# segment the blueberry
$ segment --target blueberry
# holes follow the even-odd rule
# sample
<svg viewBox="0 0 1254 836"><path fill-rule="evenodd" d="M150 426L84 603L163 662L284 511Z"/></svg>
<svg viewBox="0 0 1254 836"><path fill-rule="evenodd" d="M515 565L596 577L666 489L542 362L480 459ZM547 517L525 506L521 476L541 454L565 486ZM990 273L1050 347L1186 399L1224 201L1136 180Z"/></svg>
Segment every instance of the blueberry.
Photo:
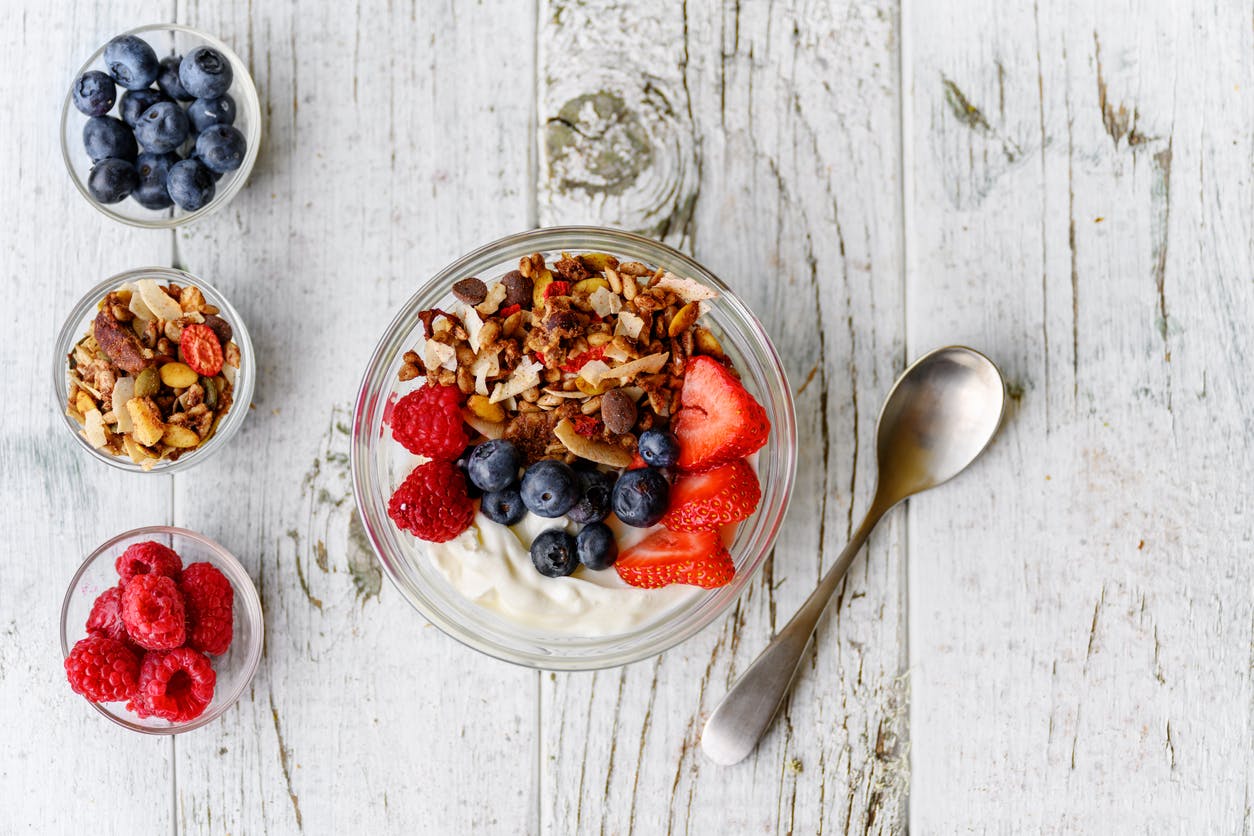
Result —
<svg viewBox="0 0 1254 836"><path fill-rule="evenodd" d="M85 73L75 81L72 94L73 102L78 110L88 116L103 116L111 110L116 100L117 95L116 86L111 78L104 72L93 70Z"/></svg>
<svg viewBox="0 0 1254 836"><path fill-rule="evenodd" d="M171 101L162 91L147 89L128 91L122 94L120 101L120 113L122 120L133 128L137 126L144 112L154 104Z"/></svg>
<svg viewBox="0 0 1254 836"><path fill-rule="evenodd" d="M208 170L195 160L182 160L171 167L167 179L167 188L169 195L178 206L187 211L194 211L206 205L213 199L216 189L215 183Z"/></svg>
<svg viewBox="0 0 1254 836"><path fill-rule="evenodd" d="M114 80L123 87L130 90L136 90L149 87L157 78L159 70L159 63L156 55L151 46L135 35L124 35L115 38L106 45L103 55L104 60Z"/></svg>
<svg viewBox="0 0 1254 836"><path fill-rule="evenodd" d="M563 462L555 460L543 460L535 464L524 473L521 485L521 495L526 508L539 516L550 518L561 516L571 509L578 498L578 480L574 471Z"/></svg>
<svg viewBox="0 0 1254 836"><path fill-rule="evenodd" d="M568 513L568 517L576 523L587 524L600 522L610 513L612 491L615 479L615 475L595 470L579 472L580 490L580 498Z"/></svg>
<svg viewBox="0 0 1254 836"><path fill-rule="evenodd" d="M116 158L134 162L137 155L137 148L134 135L130 128L120 120L106 116L97 116L89 119L83 127L83 141L85 150L93 163L109 158Z"/></svg>
<svg viewBox="0 0 1254 836"><path fill-rule="evenodd" d="M217 183L223 177L222 173L216 172L210 169L205 165L203 160L196 154L193 147L192 152L187 158L196 161L209 176L214 183Z"/></svg>
<svg viewBox="0 0 1254 836"><path fill-rule="evenodd" d="M542 575L555 578L570 575L577 567L579 563L575 538L562 529L555 528L541 532L531 544L530 553L533 564Z"/></svg>
<svg viewBox="0 0 1254 836"><path fill-rule="evenodd" d="M232 97L228 94L224 94L220 97L196 99L187 107L187 115L195 132L199 133L216 124L233 125L236 117L236 106Z"/></svg>
<svg viewBox="0 0 1254 836"><path fill-rule="evenodd" d="M179 70L182 56L169 56L160 60L159 65L159 72L157 78L157 85L164 94L174 100L187 101L195 98L186 91L179 78Z"/></svg>
<svg viewBox="0 0 1254 836"><path fill-rule="evenodd" d="M121 201L131 194L138 185L138 177L134 165L129 161L121 159L112 158L99 161L92 168L88 178L88 190L96 201L103 204L113 204Z"/></svg>
<svg viewBox="0 0 1254 836"><path fill-rule="evenodd" d="M179 69L179 79L185 91L195 98L213 98L223 95L231 86L233 75L230 63L223 54L208 46L199 46L190 51L181 61Z"/></svg>
<svg viewBox="0 0 1254 836"><path fill-rule="evenodd" d="M476 447L470 456L467 465L467 474L472 482L486 492L501 491L513 484L517 479L519 468L522 464L521 457L517 449L511 442L501 439L487 441Z"/></svg>
<svg viewBox="0 0 1254 836"><path fill-rule="evenodd" d="M522 520L527 511L517 487L510 486L503 490L485 493L481 501L481 510L483 514L493 521L503 525L514 525Z"/></svg>
<svg viewBox="0 0 1254 836"><path fill-rule="evenodd" d="M189 127L187 118L183 110L177 103L168 101L157 103L145 110L134 130L135 137L146 152L165 153L177 149L188 137Z"/></svg>
<svg viewBox="0 0 1254 836"><path fill-rule="evenodd" d="M576 551L579 561L588 568L594 570L603 570L611 567L617 558L618 546L612 530L604 522L597 522L584 527L576 537Z"/></svg>
<svg viewBox="0 0 1254 836"><path fill-rule="evenodd" d="M674 435L664 430L650 429L640 434L638 448L640 455L647 464L658 467L667 467L672 466L677 462L679 454L679 443Z"/></svg>
<svg viewBox="0 0 1254 836"><path fill-rule="evenodd" d="M625 472L615 485L612 498L613 511L623 523L637 527L648 527L658 522L666 514L669 497L669 485L662 473L652 468L643 468Z"/></svg>
<svg viewBox="0 0 1254 836"><path fill-rule="evenodd" d="M169 169L180 160L176 153L157 154L145 152L138 155L135 167L138 177L138 184L131 196L145 208L156 210L172 207L173 203L166 186Z"/></svg>
<svg viewBox="0 0 1254 836"><path fill-rule="evenodd" d="M467 446L455 461L455 466L462 474L466 475L468 467L470 454L475 450L476 445L472 445ZM467 475L466 484L468 498L475 499L483 496L483 491L470 481ZM215 182L221 175L214 175ZM224 345L227 340L220 340ZM209 173L213 176L213 171Z"/></svg>
<svg viewBox="0 0 1254 836"><path fill-rule="evenodd" d="M246 142L242 133L237 129L228 125L213 125L200 133L196 141L195 154L204 166L217 173L225 173L239 168L242 163L246 147Z"/></svg>

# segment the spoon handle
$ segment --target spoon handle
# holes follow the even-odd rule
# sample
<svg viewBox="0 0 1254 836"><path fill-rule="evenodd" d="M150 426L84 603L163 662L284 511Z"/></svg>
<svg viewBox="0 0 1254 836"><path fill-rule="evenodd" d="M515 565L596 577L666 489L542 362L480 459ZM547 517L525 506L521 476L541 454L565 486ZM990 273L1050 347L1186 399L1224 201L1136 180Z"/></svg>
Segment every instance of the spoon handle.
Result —
<svg viewBox="0 0 1254 836"><path fill-rule="evenodd" d="M818 622L829 603L840 581L886 509L875 502L847 546L800 609L731 688L709 718L703 730L702 745L706 754L717 763L727 765L737 763L748 755L769 727L784 701Z"/></svg>

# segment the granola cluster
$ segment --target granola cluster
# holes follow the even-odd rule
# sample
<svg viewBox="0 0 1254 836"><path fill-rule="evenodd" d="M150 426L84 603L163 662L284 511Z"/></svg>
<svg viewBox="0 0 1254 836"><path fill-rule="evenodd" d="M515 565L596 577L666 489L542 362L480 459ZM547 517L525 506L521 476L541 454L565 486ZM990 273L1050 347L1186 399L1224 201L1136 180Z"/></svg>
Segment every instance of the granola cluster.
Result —
<svg viewBox="0 0 1254 836"><path fill-rule="evenodd" d="M639 432L666 425L677 410L687 358L704 353L726 363L721 345L708 329L697 324L703 305L718 294L690 279L603 253L563 254L551 265L539 252L521 259L518 268L490 284L471 276L453 286L459 310L430 309L420 313L425 340L420 349L406 352L398 377L403 382L425 376L429 385L456 386L465 398L465 422L488 438L505 438L514 443L528 463L547 458L584 459L612 467L626 467L634 460Z"/></svg>
<svg viewBox="0 0 1254 836"><path fill-rule="evenodd" d="M125 456L149 470L160 460L175 460L209 440L232 404L235 377L240 364L240 352L230 326L196 286L162 285L151 278L127 284L103 297L91 327L68 356L69 396L67 414L83 426L82 433L92 446L115 456Z"/></svg>

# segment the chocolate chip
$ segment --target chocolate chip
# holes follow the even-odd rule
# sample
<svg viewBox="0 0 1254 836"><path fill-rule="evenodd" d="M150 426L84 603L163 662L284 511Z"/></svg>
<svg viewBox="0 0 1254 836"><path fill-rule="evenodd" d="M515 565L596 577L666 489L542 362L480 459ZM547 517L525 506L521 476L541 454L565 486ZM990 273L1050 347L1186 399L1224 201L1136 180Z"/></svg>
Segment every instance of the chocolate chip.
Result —
<svg viewBox="0 0 1254 836"><path fill-rule="evenodd" d="M503 285L506 289L506 296L501 306L508 307L515 304L528 308L532 306L533 286L533 281L529 278L523 276L521 272L516 270L508 273L501 280Z"/></svg>
<svg viewBox="0 0 1254 836"><path fill-rule="evenodd" d="M484 282L478 278L470 277L459 281L454 284L452 290L455 297L459 300L470 305L477 305L483 302L487 295L487 288Z"/></svg>
<svg viewBox="0 0 1254 836"><path fill-rule="evenodd" d="M620 389L611 389L602 396L601 403L601 413L603 422L609 431L616 434L621 434L629 432L635 424L637 417L637 407L633 400L624 392Z"/></svg>

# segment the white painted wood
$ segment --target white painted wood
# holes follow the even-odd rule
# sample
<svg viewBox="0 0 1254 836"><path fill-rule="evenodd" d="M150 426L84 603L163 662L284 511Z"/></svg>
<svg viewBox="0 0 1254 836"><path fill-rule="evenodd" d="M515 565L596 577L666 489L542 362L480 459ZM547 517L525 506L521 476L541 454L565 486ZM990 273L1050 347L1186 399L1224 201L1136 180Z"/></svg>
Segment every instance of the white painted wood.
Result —
<svg viewBox="0 0 1254 836"><path fill-rule="evenodd" d="M1254 201L1250 123L1254 35L1241 5L916 3L869 0L828 3L397 3L369 0L350 6L235 2L74 6L21 0L0 40L12 67L52 67L47 76L12 72L0 79L7 110L0 181L12 209L0 235L18 300L0 337L3 357L0 606L0 832L536 832L953 832L1249 832L1254 821L1254 547L1250 511ZM728 618L668 655L612 672L537 675L477 656L426 626L380 577L353 530L342 429L367 355L395 309L430 272L475 245L532 223L603 222L649 232L692 253L740 291L776 338L796 390L803 454L793 512L774 559ZM168 520L202 530L234 548L257 580L267 615L267 652L252 689L220 722L172 743L116 731L67 690L55 636L61 594L81 555L119 529ZM183 476L144 478L112 473L71 446L48 403L52 337L67 309L93 281L130 266L175 262L221 286L247 319L260 357L254 412L228 452ZM265 110L265 144L251 182L226 212L176 235L119 228L86 206L61 171L55 114L72 70L109 34L162 17L220 34L252 65ZM750 761L727 770L704 763L696 743L704 717L834 558L872 491L874 417L883 394L908 358L951 340L986 349L1007 371L1015 398L1004 434L971 473L889 517L853 570L783 718Z"/></svg>
<svg viewBox="0 0 1254 836"><path fill-rule="evenodd" d="M1239 4L1014 4L909 4L907 14L909 222L908 344L912 354L955 339L983 347L1005 367L1016 395L1004 434L970 475L910 506L909 608L914 775L910 817L916 831L1249 833L1252 825L1254 574L1251 504L1250 316L1254 308L1250 115L1253 47L1247 9Z"/></svg>
<svg viewBox="0 0 1254 836"><path fill-rule="evenodd" d="M546 223L593 221L647 231L691 252L737 289L764 321L785 360L797 397L802 453L793 508L772 560L728 618L659 660L594 675L559 675L544 680L542 816L550 832L766 832L892 831L904 828L906 779L902 533L898 516L888 519L850 575L834 615L820 629L814 654L781 720L749 761L728 770L705 762L697 742L705 718L733 681L812 590L823 569L836 557L873 490L873 431L878 403L903 360L895 16L889 3L805 4L657 4L650 14L615 2L555 3L542 8L540 115L547 125L540 218ZM650 163L627 183L568 183L569 170L624 171L643 155ZM569 128L570 103L590 100L618 108ZM625 160L627 126L637 126L652 150Z"/></svg>

